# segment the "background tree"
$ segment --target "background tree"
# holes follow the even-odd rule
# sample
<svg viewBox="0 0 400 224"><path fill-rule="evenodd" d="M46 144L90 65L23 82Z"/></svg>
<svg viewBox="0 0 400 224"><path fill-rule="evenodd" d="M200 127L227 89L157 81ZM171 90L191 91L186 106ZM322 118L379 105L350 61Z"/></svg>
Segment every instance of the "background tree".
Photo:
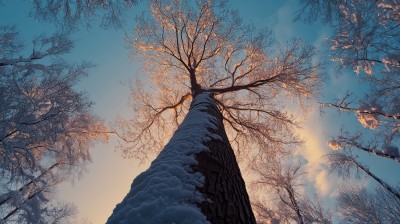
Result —
<svg viewBox="0 0 400 224"><path fill-rule="evenodd" d="M299 162L294 162L295 158L291 156L287 156L273 161L269 160L260 163L253 167L259 177L254 182L252 187L256 189L260 192L262 196L258 196L259 199L253 202L253 206L258 215L260 223L332 223L330 212L323 207L317 196L315 201L312 201L306 194L302 188L302 177L304 177L303 165Z"/></svg>
<svg viewBox="0 0 400 224"><path fill-rule="evenodd" d="M43 21L49 21L55 23L65 30L68 31L79 28L79 26L83 26L90 27L95 19L100 18L100 26L107 28L109 27L120 28L124 25L124 19L126 11L139 2L139 0L84 0L33 0L33 7L31 14L36 18Z"/></svg>
<svg viewBox="0 0 400 224"><path fill-rule="evenodd" d="M84 93L76 91L73 86L86 74L86 69L90 67L87 63L79 65L70 65L60 59L60 55L67 53L73 46L72 42L63 35L58 34L48 37L39 37L33 41L33 48L29 51L21 41L18 33L14 27L6 26L0 26L0 33L0 166L1 184L0 195L1 221L17 220L29 223L44 223L50 217L56 217L55 211L67 214L65 205L56 209L49 199L50 194L54 186L79 173L90 159L89 148L93 142L106 140L106 128L102 121L89 110L92 104L86 97Z"/></svg>
<svg viewBox="0 0 400 224"><path fill-rule="evenodd" d="M372 172L364 165L358 161L358 156L354 154L350 151L342 151L344 152L336 151L338 152L333 152L326 155L326 159L328 162L330 169L334 171L337 171L339 175L346 178L350 177L351 170L354 169L357 176L361 173L365 174L365 175L370 177L376 181L382 188L386 190L394 197L400 200L400 192L396 188L391 186Z"/></svg>
<svg viewBox="0 0 400 224"><path fill-rule="evenodd" d="M345 222L354 223L372 222L381 223L394 223L398 222L390 218L394 215L387 212L377 199L378 194L396 208L395 203L399 198L399 192L397 188L390 185L370 171L368 167L360 162L354 149L400 162L399 146L400 108L399 99L400 91L400 57L399 53L400 45L400 13L399 0L381 0L367 1L355 0L347 1L303 0L303 8L299 12L299 17L314 20L318 18L331 25L334 31L333 36L329 38L331 45L330 49L332 60L339 62L341 71L353 70L358 76L365 90L363 94L347 94L334 102L321 105L356 114L358 120L364 128L353 133L349 131L342 131L339 136L332 139L328 144L334 151L327 156L330 167L338 170L340 175L349 176L350 169L354 169L356 173L360 171L375 180L379 183L379 190L369 194L364 188L355 186L343 187L338 198L339 210ZM365 205L360 204L363 199Z"/></svg>
<svg viewBox="0 0 400 224"><path fill-rule="evenodd" d="M337 210L345 223L355 223L359 224L364 223L399 223L400 205L400 201L398 198L394 197L386 190L379 186L374 192L369 192L364 186L360 185L349 184L342 186L339 190L339 194L337 202Z"/></svg>
<svg viewBox="0 0 400 224"><path fill-rule="evenodd" d="M400 161L400 156L398 146L399 130L400 106L399 102L400 66L399 44L400 40L400 9L398 0L384 0L364 1L356 0L348 1L302 0L304 5L299 15L310 19L321 18L324 22L329 22L334 30L334 35L329 39L331 43L332 60L340 62L341 68L351 68L355 73L360 74L360 79L367 89L366 94L359 97L349 94L333 103L322 104L324 106L333 107L339 110L354 113L365 129L354 134L342 134L332 140L336 145L345 148L355 148L376 155ZM374 136L373 140L365 141L365 135Z"/></svg>

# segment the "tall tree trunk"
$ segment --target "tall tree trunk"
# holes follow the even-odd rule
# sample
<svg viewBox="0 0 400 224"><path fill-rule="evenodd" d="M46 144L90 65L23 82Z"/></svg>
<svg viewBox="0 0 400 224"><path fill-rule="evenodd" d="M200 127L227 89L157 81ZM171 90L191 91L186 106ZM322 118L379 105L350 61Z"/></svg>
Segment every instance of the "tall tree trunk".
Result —
<svg viewBox="0 0 400 224"><path fill-rule="evenodd" d="M233 151L226 135L222 120L222 116L213 98L210 93L200 93L194 96L190 110L185 119L176 131L170 141L151 164L150 168L134 179L130 191L121 203L117 205L107 223L178 223L185 223L192 224L209 222L213 224L226 223L232 224L241 223L251 224L256 223L247 192Z"/></svg>
<svg viewBox="0 0 400 224"><path fill-rule="evenodd" d="M213 224L228 223L232 224L241 223L251 224L256 222L242 176L233 150L227 137L222 120L222 116L214 100L213 99L212 103L208 103L206 112L216 118L216 130L209 130L222 137L222 140L214 140L204 143L210 150L197 153L196 157L198 164L193 166L193 170L201 172L205 178L205 185L198 190L210 200L204 201L198 205L209 221Z"/></svg>

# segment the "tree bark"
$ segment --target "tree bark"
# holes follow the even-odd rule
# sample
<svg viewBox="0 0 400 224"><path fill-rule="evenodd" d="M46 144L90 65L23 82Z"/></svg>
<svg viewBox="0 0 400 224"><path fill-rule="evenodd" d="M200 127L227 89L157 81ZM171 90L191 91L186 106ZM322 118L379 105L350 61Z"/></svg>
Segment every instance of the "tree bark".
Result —
<svg viewBox="0 0 400 224"><path fill-rule="evenodd" d="M235 156L226 134L222 120L222 116L214 100L214 104L208 103L206 112L216 118L217 122L217 130L211 130L209 131L222 137L222 140L212 140L204 144L210 149L199 153L196 156L198 164L192 167L194 171L202 173L205 178L205 185L198 190L209 200L207 200L198 205L202 212L212 224L221 224L225 223L236 224L242 223L251 224L256 222L242 176Z"/></svg>
<svg viewBox="0 0 400 224"><path fill-rule="evenodd" d="M201 87L198 83L197 80L195 72L194 68L193 70L192 68L189 72L190 76L191 90L191 91L193 98L198 94L202 92Z"/></svg>

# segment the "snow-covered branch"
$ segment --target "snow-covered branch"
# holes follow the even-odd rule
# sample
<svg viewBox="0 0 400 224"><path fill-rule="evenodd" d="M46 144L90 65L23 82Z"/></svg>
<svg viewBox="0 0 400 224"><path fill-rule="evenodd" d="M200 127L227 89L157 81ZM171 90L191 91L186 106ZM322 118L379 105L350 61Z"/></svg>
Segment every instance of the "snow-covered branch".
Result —
<svg viewBox="0 0 400 224"><path fill-rule="evenodd" d="M397 162L400 162L400 154L399 150L396 146L372 144L364 145L360 142L361 134L358 134L354 136L346 135L341 135L335 138L328 142L328 147L329 145L332 149L337 150L354 147L355 148L363 151L369 153L382 157L392 159Z"/></svg>

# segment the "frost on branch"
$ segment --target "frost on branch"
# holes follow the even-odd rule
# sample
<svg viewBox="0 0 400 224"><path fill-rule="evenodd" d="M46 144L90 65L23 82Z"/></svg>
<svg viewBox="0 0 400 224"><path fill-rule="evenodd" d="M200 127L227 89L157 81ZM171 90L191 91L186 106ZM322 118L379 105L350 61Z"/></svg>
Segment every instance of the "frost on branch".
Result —
<svg viewBox="0 0 400 224"><path fill-rule="evenodd" d="M90 109L92 103L86 98L84 93L79 92L74 89L74 85L86 74L86 69L90 67L88 64L70 65L62 61L59 55L66 53L72 48L73 44L65 35L57 34L50 37L41 37L33 41L33 48L27 56L23 54L25 46L19 39L19 35L14 27L0 26L0 179L0 183L8 187L0 189L0 210L5 212L0 215L0 220L6 222L11 219L24 219L24 217L33 217L38 220L46 216L45 211L51 204L48 196L54 186L79 173L90 158L89 148L93 142L106 140L106 127L100 119L93 115Z"/></svg>
<svg viewBox="0 0 400 224"><path fill-rule="evenodd" d="M400 159L397 146L375 141L365 142L363 140L363 133L359 132L355 134L351 135L350 133L346 132L341 132L339 136L334 138L328 142L328 146L334 150L344 149L344 151L348 151L350 152L354 149L362 151L376 155L382 157L391 159L398 162Z"/></svg>
<svg viewBox="0 0 400 224"><path fill-rule="evenodd" d="M379 118L379 114L374 112L381 111L383 109L376 106L372 106L365 104L361 104L359 107L358 111L356 112L359 122L366 128L372 129L376 129L378 126L380 122Z"/></svg>
<svg viewBox="0 0 400 224"><path fill-rule="evenodd" d="M327 146L334 150L338 150L342 149L342 148L339 142L335 141L336 140L330 140L332 141L328 141L327 145L329 145Z"/></svg>

